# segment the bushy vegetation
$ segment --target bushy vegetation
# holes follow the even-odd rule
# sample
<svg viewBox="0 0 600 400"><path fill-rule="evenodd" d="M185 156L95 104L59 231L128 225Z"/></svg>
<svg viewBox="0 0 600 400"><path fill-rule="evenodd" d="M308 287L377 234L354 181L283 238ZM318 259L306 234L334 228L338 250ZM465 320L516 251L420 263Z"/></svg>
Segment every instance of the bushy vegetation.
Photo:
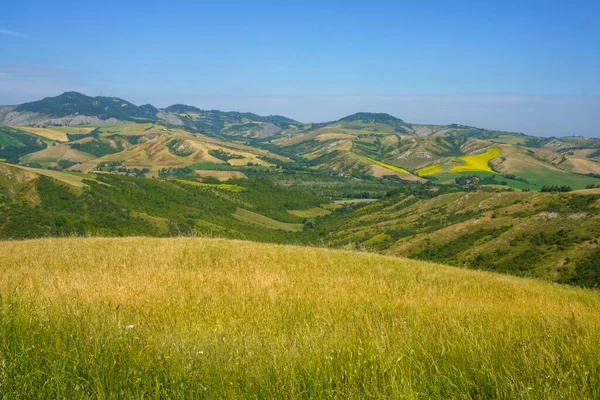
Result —
<svg viewBox="0 0 600 400"><path fill-rule="evenodd" d="M97 157L101 157L119 152L125 149L128 144L127 140L117 135L112 136L96 137L91 140L80 143L75 143L71 144L72 148L83 152L91 154Z"/></svg>
<svg viewBox="0 0 600 400"><path fill-rule="evenodd" d="M591 252L588 256L576 262L576 266L572 276L563 280L563 282L573 284L580 286L598 289L600 288L600 249L598 248Z"/></svg>
<svg viewBox="0 0 600 400"><path fill-rule="evenodd" d="M504 181L496 181L496 175L484 176L483 177L471 175L465 175L455 178L455 183L460 186L476 185L499 185L506 186L508 182Z"/></svg>
<svg viewBox="0 0 600 400"><path fill-rule="evenodd" d="M237 124L245 124L249 121L262 122L269 122L279 126L285 127L297 123L296 121L280 116L273 116L263 117L252 113L226 112L214 110L203 110L196 107L182 104L176 104L166 108L165 111L178 114L179 117L186 125L194 128L202 133L215 135L220 133L229 125L228 129L232 129Z"/></svg>
<svg viewBox="0 0 600 400"><path fill-rule="evenodd" d="M0 126L0 158L6 159L6 161L13 164L18 163L20 157L26 154L42 150L48 147L47 143L36 136L20 130L5 126Z"/></svg>
<svg viewBox="0 0 600 400"><path fill-rule="evenodd" d="M496 238L511 228L510 226L501 226L499 227L483 228L460 236L443 244L436 244L429 240L425 241L423 250L414 256L414 258L450 264L454 264L455 257L469 249L478 242L491 240Z"/></svg>
<svg viewBox="0 0 600 400"><path fill-rule="evenodd" d="M74 141L86 138L91 137L97 138L98 137L100 133L100 128L96 128L94 129L88 133L79 134L77 133L66 133L66 135L68 139L69 142Z"/></svg>
<svg viewBox="0 0 600 400"><path fill-rule="evenodd" d="M231 159L240 159L244 158L244 156L226 151L222 149L216 149L212 150L209 150L208 153L212 156L223 161L227 161Z"/></svg>
<svg viewBox="0 0 600 400"><path fill-rule="evenodd" d="M116 168L120 167L124 164L123 163L122 161L105 161L98 163L95 170L107 172L112 172L116 171Z"/></svg>
<svg viewBox="0 0 600 400"><path fill-rule="evenodd" d="M560 193L568 192L572 191L572 187L568 185L545 185L539 190L542 192L562 192Z"/></svg>
<svg viewBox="0 0 600 400"><path fill-rule="evenodd" d="M293 235L241 222L232 216L239 206L282 222L301 223L302 218L290 214L288 210L317 207L324 202L323 198L301 190L281 187L263 178L254 178L233 183L243 188L242 192L221 191L218 186L195 186L174 181L135 178L119 175L99 174L95 180L84 181L88 186L78 193L48 177L40 176L35 191L41 201L36 205L6 198L5 206L0 208L0 238L21 238L80 235L109 236L146 235L155 236L202 235L238 238L251 238L255 240L280 242L300 240ZM126 168L124 173L131 174L131 169Z"/></svg>
<svg viewBox="0 0 600 400"><path fill-rule="evenodd" d="M183 167L181 168L163 168L159 170L158 174L160 178L183 179L193 179L197 178L197 176L192 168L188 167Z"/></svg>

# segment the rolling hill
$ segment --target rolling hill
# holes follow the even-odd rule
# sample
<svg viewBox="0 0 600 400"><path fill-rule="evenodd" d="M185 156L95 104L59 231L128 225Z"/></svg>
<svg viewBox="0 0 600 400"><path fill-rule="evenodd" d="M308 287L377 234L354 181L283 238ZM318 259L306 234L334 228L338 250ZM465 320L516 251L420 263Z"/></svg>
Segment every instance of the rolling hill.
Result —
<svg viewBox="0 0 600 400"><path fill-rule="evenodd" d="M160 110L148 104L139 107L122 99L110 97L91 97L75 92L68 92L61 95L4 109L0 114L0 124L7 124L0 133L0 157L25 165L76 170L87 172L105 168L106 163L117 167L122 174L130 169L137 175L154 176L162 168L182 168L201 164L201 171L232 171L236 173L214 172L203 175L225 179L247 175L246 167L280 167L343 177L389 179L407 183L453 183L457 180L494 177L498 184L520 190L525 189L539 190L545 185L570 185L574 190L600 184L600 140L580 137L552 138L537 138L518 133L486 130L458 124L440 126L409 123L388 114L374 113L357 113L332 122L304 124L281 116L261 116L251 113L204 110L180 103Z"/></svg>
<svg viewBox="0 0 600 400"><path fill-rule="evenodd" d="M599 292L490 273L448 267L425 262L354 252L215 239L187 238L162 239L136 237L128 238L74 238L0 242L0 327L1 393L7 397L29 397L214 398L558 398L596 399L600 394L600 296Z"/></svg>
<svg viewBox="0 0 600 400"><path fill-rule="evenodd" d="M100 96L92 97L76 92L67 92L58 96L45 98L41 100L22 104L17 106L3 106L0 112L0 124L33 126L50 125L72 126L102 124L121 124L127 122L155 122L159 121L173 125L195 128L203 132L215 134L223 132L229 135L234 136L251 134L260 137L269 136L280 131L282 126L286 127L298 123L290 119L279 116L271 116L263 117L251 113L225 112L213 110L202 110L196 107L179 104L173 105L163 109L158 109L148 104L139 107L125 100L115 97L106 97Z"/></svg>
<svg viewBox="0 0 600 400"><path fill-rule="evenodd" d="M181 179L144 179L106 173L90 174L29 168L0 163L0 238L21 238L80 235L113 236L142 235L155 236L202 235L276 242L299 240L288 236L288 232L301 231L306 218L293 213L315 210L328 201L299 189L281 187L263 178L254 178L238 180L231 184L203 183Z"/></svg>
<svg viewBox="0 0 600 400"><path fill-rule="evenodd" d="M600 189L593 189L560 194L531 192L464 192L442 193L425 189L410 190L405 188L383 200L363 206L349 213L328 217L313 228L329 246L367 249L387 254L434 261L457 266L508 273L521 276L535 277L560 282L600 287Z"/></svg>

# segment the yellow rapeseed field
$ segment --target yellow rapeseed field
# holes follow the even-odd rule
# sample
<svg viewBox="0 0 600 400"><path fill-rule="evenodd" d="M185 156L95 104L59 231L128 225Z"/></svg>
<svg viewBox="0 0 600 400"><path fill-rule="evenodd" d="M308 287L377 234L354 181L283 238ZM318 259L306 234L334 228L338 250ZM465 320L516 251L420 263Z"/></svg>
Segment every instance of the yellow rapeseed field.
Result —
<svg viewBox="0 0 600 400"><path fill-rule="evenodd" d="M405 174L409 174L410 175L409 171L400 167L381 162L371 158L364 156L363 157L366 161L393 171L398 172Z"/></svg>
<svg viewBox="0 0 600 400"><path fill-rule="evenodd" d="M441 164L435 164L420 169L416 171L417 175L422 176L428 176L436 174L436 173L444 171L444 166Z"/></svg>
<svg viewBox="0 0 600 400"><path fill-rule="evenodd" d="M497 157L501 154L501 149L494 147L490 148L484 153L459 157L459 160L463 161L465 165L458 165L450 167L450 172L475 172L479 171L492 172L494 171L489 167L488 162Z"/></svg>

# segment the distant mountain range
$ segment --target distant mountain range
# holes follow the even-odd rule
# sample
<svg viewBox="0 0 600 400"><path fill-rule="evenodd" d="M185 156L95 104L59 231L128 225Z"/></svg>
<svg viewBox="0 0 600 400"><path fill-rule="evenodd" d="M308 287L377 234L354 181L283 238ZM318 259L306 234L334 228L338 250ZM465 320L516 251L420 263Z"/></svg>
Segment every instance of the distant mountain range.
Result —
<svg viewBox="0 0 600 400"><path fill-rule="evenodd" d="M76 92L67 92L58 96L45 98L41 100L14 106L0 106L0 124L7 125L17 125L38 126L49 125L72 126L88 124L120 124L128 122L134 122L141 123L162 121L175 126L186 126L212 133L219 133L231 124L242 124L256 121L268 125L259 131L266 131L268 135L292 124L299 125L297 121L281 116L271 116L263 117L252 113L230 112L225 112L214 110L202 110L196 107L180 104L176 104L163 109L159 109L149 104L137 106L125 100L115 97L92 97Z"/></svg>
<svg viewBox="0 0 600 400"><path fill-rule="evenodd" d="M0 156L14 163L45 168L62 168L74 171L90 172L112 165L124 169L146 170L144 176L156 176L162 169L191 167L220 172L219 177L225 179L243 173L242 169L252 167L270 168L276 166L344 177L390 179L407 182L436 183L475 182L474 177L488 185L538 190L545 185L569 184L573 188L582 188L600 183L600 139L578 137L542 138L511 132L489 130L457 124L445 125L411 124L388 114L360 112L328 123L302 123L283 116L261 116L251 113L205 110L179 103L160 110L149 104L138 106L117 97L90 97L73 91L57 96L15 106L0 106Z"/></svg>

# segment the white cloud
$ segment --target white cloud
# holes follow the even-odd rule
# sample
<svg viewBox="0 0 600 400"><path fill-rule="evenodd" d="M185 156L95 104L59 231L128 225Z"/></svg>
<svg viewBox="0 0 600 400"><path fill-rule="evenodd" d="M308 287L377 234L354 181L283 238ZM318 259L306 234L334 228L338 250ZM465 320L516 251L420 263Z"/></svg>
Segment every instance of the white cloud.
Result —
<svg viewBox="0 0 600 400"><path fill-rule="evenodd" d="M2 35L6 35L18 37L23 37L26 36L22 34L14 31L4 29L0 29L0 34Z"/></svg>

